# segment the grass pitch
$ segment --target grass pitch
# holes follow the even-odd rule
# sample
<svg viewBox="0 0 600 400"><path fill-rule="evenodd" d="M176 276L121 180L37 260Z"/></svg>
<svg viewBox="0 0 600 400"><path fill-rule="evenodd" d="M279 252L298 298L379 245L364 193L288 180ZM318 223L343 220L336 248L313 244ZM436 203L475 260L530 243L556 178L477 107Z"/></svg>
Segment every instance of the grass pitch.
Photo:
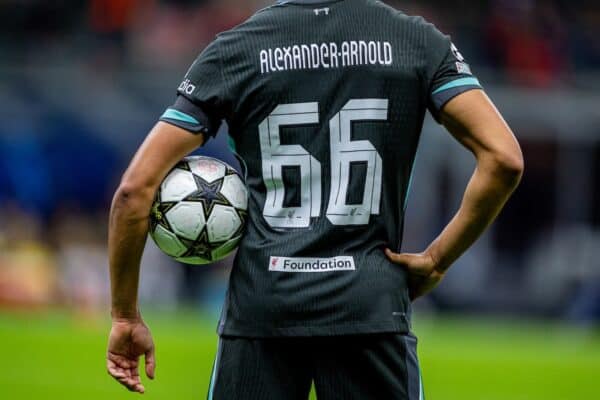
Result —
<svg viewBox="0 0 600 400"><path fill-rule="evenodd" d="M552 324L463 319L424 319L416 322L416 332L420 339L419 350L427 400L564 400L597 398L600 388L600 333L588 330L570 329ZM104 356L109 324L108 320L76 318L61 311L42 314L14 314L0 313L0 398L10 399L111 400L129 399L139 396L128 392L115 383L106 373ZM178 313L174 315L146 313L146 320L152 329L157 347L157 376L154 382L144 379L147 391L145 399L205 399L216 346L215 321L189 313Z"/></svg>

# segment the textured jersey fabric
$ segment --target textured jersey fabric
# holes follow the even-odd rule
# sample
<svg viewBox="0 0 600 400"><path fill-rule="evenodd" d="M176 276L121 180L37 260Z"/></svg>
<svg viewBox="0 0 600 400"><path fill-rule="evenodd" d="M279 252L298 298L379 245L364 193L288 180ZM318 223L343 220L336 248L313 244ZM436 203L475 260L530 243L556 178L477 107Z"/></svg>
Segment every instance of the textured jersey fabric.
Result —
<svg viewBox="0 0 600 400"><path fill-rule="evenodd" d="M218 331L223 335L251 337L292 336L318 336L409 331L410 309L405 270L387 260L382 250L387 246L400 252L406 199L415 155L427 108L437 120L442 107L456 95L481 86L450 39L420 17L410 17L376 0L300 1L280 2L259 12L239 26L218 35L191 66L177 94L187 100L169 108L161 120L207 135L215 134L221 120L226 120L237 152L243 160L249 194L249 220L235 260ZM190 103L199 110L190 110Z"/></svg>

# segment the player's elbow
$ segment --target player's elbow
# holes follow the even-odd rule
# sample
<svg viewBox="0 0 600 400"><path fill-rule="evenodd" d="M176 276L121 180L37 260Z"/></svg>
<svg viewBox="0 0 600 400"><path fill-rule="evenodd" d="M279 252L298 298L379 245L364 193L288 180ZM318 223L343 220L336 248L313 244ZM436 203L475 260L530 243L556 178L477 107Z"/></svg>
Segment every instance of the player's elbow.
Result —
<svg viewBox="0 0 600 400"><path fill-rule="evenodd" d="M519 145L515 144L514 146L494 152L493 157L494 171L497 177L501 179L506 185L514 188L519 184L525 169L523 155Z"/></svg>
<svg viewBox="0 0 600 400"><path fill-rule="evenodd" d="M137 181L124 179L119 186L114 195L113 200L113 208L124 211L133 218L143 218L148 217L155 191L154 185L152 185Z"/></svg>

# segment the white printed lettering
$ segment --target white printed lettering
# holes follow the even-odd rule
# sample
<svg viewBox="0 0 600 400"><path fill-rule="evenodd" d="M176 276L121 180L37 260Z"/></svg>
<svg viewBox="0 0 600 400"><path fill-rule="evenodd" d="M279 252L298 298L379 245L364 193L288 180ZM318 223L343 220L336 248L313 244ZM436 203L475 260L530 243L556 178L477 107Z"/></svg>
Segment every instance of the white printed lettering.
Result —
<svg viewBox="0 0 600 400"><path fill-rule="evenodd" d="M310 45L311 51L312 61L311 68L315 69L319 68L320 64L321 64L320 59L319 50L319 46L316 44L312 44Z"/></svg>
<svg viewBox="0 0 600 400"><path fill-rule="evenodd" d="M261 74L263 74L269 72L268 56L268 52L265 50L261 50L260 54Z"/></svg>
<svg viewBox="0 0 600 400"><path fill-rule="evenodd" d="M329 44L330 48L330 58L331 68L337 68L339 67L338 58L338 51L337 44L333 42Z"/></svg>
<svg viewBox="0 0 600 400"><path fill-rule="evenodd" d="M387 65L391 65L392 63L393 56L392 55L392 47L390 43L388 42L384 42L384 64Z"/></svg>
<svg viewBox="0 0 600 400"><path fill-rule="evenodd" d="M343 256L328 258L303 258L277 257L271 256L269 262L269 271L274 272L301 273L313 273L339 271L351 271L356 270L354 258L350 256Z"/></svg>
<svg viewBox="0 0 600 400"><path fill-rule="evenodd" d="M364 41L345 41L338 44L334 42L326 43L299 44L283 47L264 49L259 52L259 61L261 74L292 70L315 69L324 69L367 65L378 66L393 66L393 50L390 42L372 41Z"/></svg>

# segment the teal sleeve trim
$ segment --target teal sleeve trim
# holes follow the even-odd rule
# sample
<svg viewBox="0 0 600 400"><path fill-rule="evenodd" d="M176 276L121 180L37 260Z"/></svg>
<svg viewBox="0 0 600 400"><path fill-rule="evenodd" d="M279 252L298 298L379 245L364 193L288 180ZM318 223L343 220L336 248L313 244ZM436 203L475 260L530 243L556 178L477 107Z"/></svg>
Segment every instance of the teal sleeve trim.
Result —
<svg viewBox="0 0 600 400"><path fill-rule="evenodd" d="M171 109L167 109L161 117L161 118L170 119L183 122L194 124L201 124L198 120L191 116L187 114L177 110Z"/></svg>
<svg viewBox="0 0 600 400"><path fill-rule="evenodd" d="M463 86L481 86L480 82L476 78L472 77L462 78L446 83L434 91L431 95L434 95L443 91L451 89L456 87Z"/></svg>

